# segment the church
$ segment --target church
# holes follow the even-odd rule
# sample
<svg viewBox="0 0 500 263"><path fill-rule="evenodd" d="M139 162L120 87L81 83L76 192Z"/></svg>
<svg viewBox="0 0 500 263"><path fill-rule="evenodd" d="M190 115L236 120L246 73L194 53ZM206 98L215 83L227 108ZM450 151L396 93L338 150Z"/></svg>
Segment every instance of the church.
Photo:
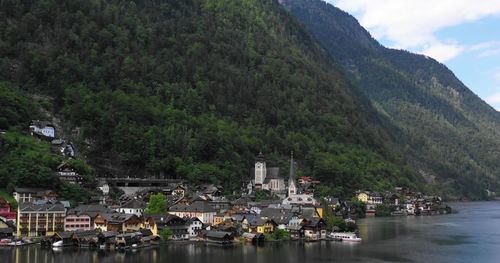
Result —
<svg viewBox="0 0 500 263"><path fill-rule="evenodd" d="M265 158L263 154L259 153L257 157L253 171L253 179L251 183L253 189L257 189L268 190L272 193L280 197L286 196L286 187L284 178L281 176L279 167L267 167Z"/></svg>
<svg viewBox="0 0 500 263"><path fill-rule="evenodd" d="M308 192L303 190L298 187L295 177L296 177L294 168L295 164L293 160L293 151L292 153L290 163L290 168L288 184L288 197L284 198L282 202L283 205L295 205L299 206L306 205L316 205L317 203L312 192Z"/></svg>
<svg viewBox="0 0 500 263"><path fill-rule="evenodd" d="M267 167L263 153L259 153L255 162L255 166L252 170L253 179L248 186L249 194L255 189L269 190L269 191L282 199L282 203L288 205L315 205L318 203L314 198L313 193L305 191L298 186L295 177L295 164L293 158L293 153L292 151L290 162L290 167L288 183L288 188L285 182L285 178L280 173L280 167Z"/></svg>

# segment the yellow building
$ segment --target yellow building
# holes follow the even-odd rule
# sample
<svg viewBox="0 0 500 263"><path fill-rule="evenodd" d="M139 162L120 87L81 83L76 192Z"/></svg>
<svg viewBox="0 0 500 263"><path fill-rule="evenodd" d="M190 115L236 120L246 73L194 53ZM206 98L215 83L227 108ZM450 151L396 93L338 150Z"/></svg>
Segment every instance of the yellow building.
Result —
<svg viewBox="0 0 500 263"><path fill-rule="evenodd" d="M273 220L258 219L250 223L249 232L268 233L273 233L277 225L276 224Z"/></svg>
<svg viewBox="0 0 500 263"><path fill-rule="evenodd" d="M17 218L17 236L27 236L31 237L52 235L56 232L64 231L66 209L63 204L59 203L51 204L50 203L44 204L22 203L19 206L19 210Z"/></svg>
<svg viewBox="0 0 500 263"><path fill-rule="evenodd" d="M141 228L152 230L150 231L156 236L158 235L158 231L157 224L153 217L148 217L146 214L143 219L143 224L142 222Z"/></svg>
<svg viewBox="0 0 500 263"><path fill-rule="evenodd" d="M368 194L364 192L360 192L359 194L358 192L357 198L361 201L365 203L367 203L369 198L369 195Z"/></svg>

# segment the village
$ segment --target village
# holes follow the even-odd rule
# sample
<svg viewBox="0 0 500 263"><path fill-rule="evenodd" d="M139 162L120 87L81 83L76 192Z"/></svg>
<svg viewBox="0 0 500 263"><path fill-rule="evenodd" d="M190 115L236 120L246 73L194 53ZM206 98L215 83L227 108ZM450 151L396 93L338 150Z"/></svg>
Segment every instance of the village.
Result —
<svg viewBox="0 0 500 263"><path fill-rule="evenodd" d="M374 216L412 216L446 214L452 211L438 196L429 196L398 186L392 192L379 193L366 190L358 190L351 200L344 200L331 196L320 196L316 188L322 183L307 176L298 176L292 152L290 158L290 169L282 173L280 167L268 167L263 152L256 155L254 168L249 170L251 175L238 197L231 200L223 195L223 187L212 184L189 185L184 181L170 183L163 187L149 187L133 193L125 193L116 198L109 197L110 185L103 184L99 187L101 195L92 197L88 202L71 206L70 202L59 199L59 195L52 189L27 188L15 187L12 198L17 202L17 209L4 198L0 199L0 245L23 245L36 243L48 247L75 246L114 249L156 245L163 241L174 242L204 242L225 245L237 243L260 243L268 241L300 240L310 242L325 240L343 240L333 233L350 233L358 240L356 222L358 218ZM62 162L55 171L61 179L71 184L78 184L82 179L69 162ZM33 134L41 134L46 137L54 136L54 127L45 126L45 130L33 124L30 128ZM71 144L60 140L61 152L72 158L75 150Z"/></svg>

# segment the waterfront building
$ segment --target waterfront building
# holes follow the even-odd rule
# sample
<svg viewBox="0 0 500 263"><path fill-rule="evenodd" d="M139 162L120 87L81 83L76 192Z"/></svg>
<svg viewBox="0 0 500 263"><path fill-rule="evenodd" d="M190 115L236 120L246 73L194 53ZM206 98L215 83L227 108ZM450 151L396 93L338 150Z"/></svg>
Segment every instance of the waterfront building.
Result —
<svg viewBox="0 0 500 263"><path fill-rule="evenodd" d="M64 231L64 225L66 212L66 208L59 202L52 204L50 203L38 205L31 203L20 203L17 221L17 236L27 236L32 237L39 236L52 235L56 232L60 231Z"/></svg>
<svg viewBox="0 0 500 263"><path fill-rule="evenodd" d="M266 233L272 233L276 229L277 225L272 219L264 219L260 218L255 220L251 222L250 221L249 232Z"/></svg>
<svg viewBox="0 0 500 263"><path fill-rule="evenodd" d="M17 217L17 214L13 206L12 208L10 204L7 200L3 199L5 198L0 198L0 217L4 218L8 221L15 222Z"/></svg>

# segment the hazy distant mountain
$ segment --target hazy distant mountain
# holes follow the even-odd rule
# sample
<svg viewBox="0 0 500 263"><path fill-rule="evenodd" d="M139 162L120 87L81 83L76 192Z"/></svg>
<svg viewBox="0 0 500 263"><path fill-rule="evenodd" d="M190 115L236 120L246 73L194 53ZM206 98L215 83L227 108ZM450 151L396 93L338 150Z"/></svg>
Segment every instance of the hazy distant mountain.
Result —
<svg viewBox="0 0 500 263"><path fill-rule="evenodd" d="M499 192L500 168L500 114L474 94L457 79L451 71L434 59L400 50L389 49L382 46L360 25L354 17L331 5L319 0L287 0L282 2L286 9L306 25L316 36L333 56L339 59L356 85L365 93L379 113L389 119L393 128L387 125L406 157L410 158L412 167L427 179L428 183L436 183L442 186L449 194L457 196L464 195L486 198L487 190Z"/></svg>

